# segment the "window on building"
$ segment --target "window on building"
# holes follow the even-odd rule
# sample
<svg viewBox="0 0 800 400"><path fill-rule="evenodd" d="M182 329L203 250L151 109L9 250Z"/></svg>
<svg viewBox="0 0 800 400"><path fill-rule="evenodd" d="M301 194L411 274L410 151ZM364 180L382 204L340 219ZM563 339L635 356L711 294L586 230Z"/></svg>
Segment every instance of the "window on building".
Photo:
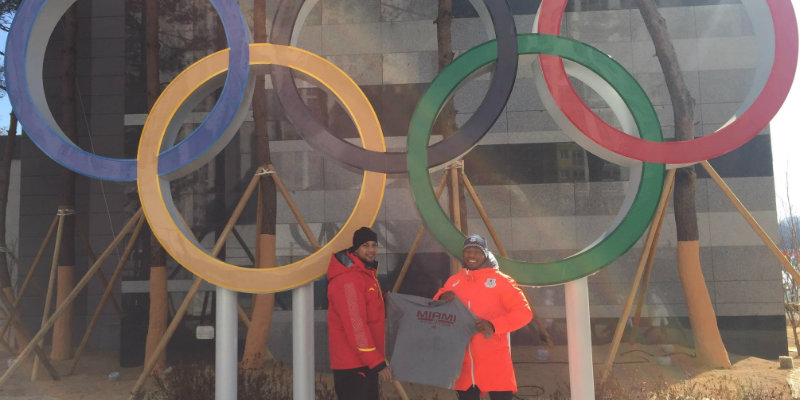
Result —
<svg viewBox="0 0 800 400"><path fill-rule="evenodd" d="M572 154L572 164L578 166L583 165L584 156L583 155L583 151L581 150L574 150Z"/></svg>

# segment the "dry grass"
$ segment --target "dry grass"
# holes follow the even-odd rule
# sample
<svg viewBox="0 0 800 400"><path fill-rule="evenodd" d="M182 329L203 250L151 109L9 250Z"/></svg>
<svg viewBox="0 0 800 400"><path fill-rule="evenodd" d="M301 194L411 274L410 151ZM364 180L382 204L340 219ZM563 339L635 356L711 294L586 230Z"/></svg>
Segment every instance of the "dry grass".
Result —
<svg viewBox="0 0 800 400"><path fill-rule="evenodd" d="M677 384L669 385L659 380L641 381L632 386L628 384L624 385L612 378L603 385L596 385L596 400L603 400L735 400L782 400L787 399L784 392L752 381L742 382L729 377L719 377L699 383L695 381L687 381ZM139 394L136 400L156 400L179 399L214 400L214 370L212 365L204 364L188 364L176 368L164 377L158 378L149 392ZM260 370L249 370L239 369L238 380L238 398L242 400L258 399L285 400L292 400L292 381L291 370L278 365L272 365ZM543 400L569 400L569 387L561 383L552 382L553 387L540 387L538 391L527 391L522 387L514 398L524 400L530 399ZM316 399L325 400L336 400L334 390L325 380L319 379L316 385ZM384 393L382 399L397 398L391 393ZM427 399L439 399L438 395L432 393Z"/></svg>
<svg viewBox="0 0 800 400"><path fill-rule="evenodd" d="M610 381L596 390L596 400L605 400L633 399L662 400L700 400L704 399L747 400L782 400L787 399L783 391L753 382L734 382L731 378L723 377L707 381L701 384L694 381L687 381L670 386L660 382L641 382L640 386L633 388L629 387L625 388L615 381Z"/></svg>
<svg viewBox="0 0 800 400"><path fill-rule="evenodd" d="M176 367L169 373L161 377L156 377L151 390L138 394L137 400L162 400L177 399L214 400L215 394L215 375L214 366L209 364L187 364ZM292 378L291 371L279 365L273 365L260 369L247 369L239 368L237 393L240 400L292 400ZM317 381L315 399L332 400L336 399L334 391L323 381Z"/></svg>

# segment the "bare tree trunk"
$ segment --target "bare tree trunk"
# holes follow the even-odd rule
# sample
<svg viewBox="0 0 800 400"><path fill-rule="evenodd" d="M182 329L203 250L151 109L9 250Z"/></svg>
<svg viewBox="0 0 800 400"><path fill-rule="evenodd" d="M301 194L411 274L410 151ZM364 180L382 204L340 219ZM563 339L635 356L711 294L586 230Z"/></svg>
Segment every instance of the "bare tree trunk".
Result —
<svg viewBox="0 0 800 400"><path fill-rule="evenodd" d="M795 319L795 314L798 310L798 305L792 302L788 297L788 291L793 287L795 287L794 283L790 281L789 285L785 285L786 292L785 293L785 306L786 316L788 317L790 325L791 325L794 339L795 347L796 354L800 354L800 340L798 337L797 330L798 322L796 318Z"/></svg>
<svg viewBox="0 0 800 400"><path fill-rule="evenodd" d="M10 116L10 122L2 162L0 162L0 246L8 247L7 238L6 223L8 200L8 196L11 174L11 168L16 138L18 121L15 114L11 111ZM11 278L11 273L9 269L8 258L6 253L0 253L0 288L8 298L12 300L16 298ZM10 316L10 311L5 314ZM22 335L17 335L17 338L22 337Z"/></svg>
<svg viewBox="0 0 800 400"><path fill-rule="evenodd" d="M784 243L784 250L793 252L800 249L800 239L798 236L798 224L797 217L793 212L792 200L789 192L790 182L788 170L785 175L786 195L786 206L789 217L789 232L788 243ZM784 238L784 234L780 235L782 241Z"/></svg>
<svg viewBox="0 0 800 400"><path fill-rule="evenodd" d="M166 264L166 252L152 233L150 236L151 256L150 270L149 317L148 329L145 352L145 365L150 360L158 343L166 331L168 315L168 298ZM145 0L144 6L145 34L145 66L148 110L152 108L160 93L159 60L160 45L159 40L159 9L158 0ZM154 368L155 373L160 373L166 367L166 352L161 352Z"/></svg>
<svg viewBox="0 0 800 400"><path fill-rule="evenodd" d="M275 183L269 175L262 175L259 184L259 210L256 261L256 268L270 268L275 267L275 241L277 198ZM266 354L266 345L268 340L275 299L275 295L271 293L254 295L251 323L247 333L242 361L243 368L259 368L263 366ZM258 75L255 85L256 89L253 96L252 104L258 161L260 166L265 166L271 164L270 147L268 135L266 93L264 87L265 79L264 75ZM254 42L259 43L267 43L266 18L266 0L254 0L253 24Z"/></svg>
<svg viewBox="0 0 800 400"><path fill-rule="evenodd" d="M790 186L789 174L787 170L785 174L785 180L786 190L785 205L788 216L788 227L785 219L779 222L779 236L781 240L785 256L788 257L793 268L797 269L797 261L792 261L800 245L798 242L798 231L797 218L793 212L792 201L789 190ZM784 288L785 308L792 330L794 341L796 354L800 354L800 339L797 332L798 325L798 321L795 315L798 311L798 286L798 282L795 282L793 278L784 272Z"/></svg>
<svg viewBox="0 0 800 400"><path fill-rule="evenodd" d="M4 150L2 162L0 162L0 246L7 246L6 239L6 219L11 170L13 156L17 129L17 119L15 114L11 111L10 116L10 122L6 139L6 145ZM11 289L11 299L15 298L13 291L10 273L8 267L7 257L4 253L0 258L0 288L8 293L8 289Z"/></svg>
<svg viewBox="0 0 800 400"><path fill-rule="evenodd" d="M677 169L674 193L674 205L677 235L678 266L679 274L685 294L697 352L698 359L712 366L729 368L731 364L719 331L714 310L702 272L699 255L699 237L695 204L695 188L696 174L694 166ZM655 46L655 51L663 71L673 107L675 123L675 135L678 140L691 140L694 136L694 102L684 82L676 54L668 33L665 21L661 16L653 0L636 0L638 7Z"/></svg>
<svg viewBox="0 0 800 400"><path fill-rule="evenodd" d="M452 0L439 0L437 19L433 22L437 25L438 57L438 70L441 71L451 63L454 57L452 49L451 31L452 19ZM449 212L453 221L458 221L457 228L464 233L468 233L466 201L465 185L460 173L448 173L451 171L444 171L449 174L447 180L447 191L449 199ZM440 133L445 139L454 134L458 128L456 124L456 111L452 98L445 103L433 130ZM451 273L457 272L459 267L454 264L451 268Z"/></svg>
<svg viewBox="0 0 800 400"><path fill-rule="evenodd" d="M62 56L61 107L61 126L67 136L77 143L76 99L76 75L77 41L78 23L76 6L73 5L64 17L64 48ZM75 234L75 215L64 217L64 232L59 253L58 268L57 306L61 305L74 286L75 264L74 240ZM64 360L72 357L72 334L73 306L69 305L67 312L56 321L53 330L53 341L51 353L51 360ZM62 208L66 210L74 210L75 198L75 185L76 177L74 172L64 169L63 178L63 189Z"/></svg>
<svg viewBox="0 0 800 400"><path fill-rule="evenodd" d="M452 0L439 0L437 19L433 22L437 25L438 59L438 70L441 71L451 63L454 57L452 49L452 35L451 31L452 21ZM445 105L440 115L435 129L446 137L451 135L456 131L457 127L455 121L456 112L452 98Z"/></svg>

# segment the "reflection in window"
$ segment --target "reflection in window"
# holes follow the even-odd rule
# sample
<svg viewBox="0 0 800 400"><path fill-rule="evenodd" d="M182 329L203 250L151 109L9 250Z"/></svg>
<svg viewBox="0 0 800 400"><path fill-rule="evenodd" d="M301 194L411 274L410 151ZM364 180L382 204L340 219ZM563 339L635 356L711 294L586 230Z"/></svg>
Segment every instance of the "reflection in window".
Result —
<svg viewBox="0 0 800 400"><path fill-rule="evenodd" d="M591 182L606 181L624 181L628 179L626 169L602 159L586 151L574 142L560 142L558 143L526 143L483 145L477 146L465 156L466 171L473 185L509 185L585 181ZM581 162L573 164L573 157Z"/></svg>

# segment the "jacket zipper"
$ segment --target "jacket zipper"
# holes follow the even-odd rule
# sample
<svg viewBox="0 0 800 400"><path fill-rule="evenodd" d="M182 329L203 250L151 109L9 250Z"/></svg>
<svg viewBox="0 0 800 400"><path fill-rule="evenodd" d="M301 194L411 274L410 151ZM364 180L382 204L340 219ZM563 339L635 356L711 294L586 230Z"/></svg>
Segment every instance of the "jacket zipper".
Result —
<svg viewBox="0 0 800 400"><path fill-rule="evenodd" d="M380 284L377 278L377 273L373 275L371 272L370 275L371 277L375 283L376 284L378 293L382 303L386 302L385 301L383 297L382 291L380 285Z"/></svg>
<svg viewBox="0 0 800 400"><path fill-rule="evenodd" d="M474 386L476 386L475 378L474 373L474 360L471 351L471 342L468 346L468 352L470 359L470 369L472 384ZM468 309L470 309L470 303L472 303L468 301Z"/></svg>
<svg viewBox="0 0 800 400"><path fill-rule="evenodd" d="M474 373L474 360L471 351L471 340L468 345L468 352L470 360L470 369L472 384L472 386L476 386L475 378ZM468 309L471 310L471 300L468 300L467 305ZM466 275L469 276L469 270L465 270ZM469 279L466 280L469 281Z"/></svg>

